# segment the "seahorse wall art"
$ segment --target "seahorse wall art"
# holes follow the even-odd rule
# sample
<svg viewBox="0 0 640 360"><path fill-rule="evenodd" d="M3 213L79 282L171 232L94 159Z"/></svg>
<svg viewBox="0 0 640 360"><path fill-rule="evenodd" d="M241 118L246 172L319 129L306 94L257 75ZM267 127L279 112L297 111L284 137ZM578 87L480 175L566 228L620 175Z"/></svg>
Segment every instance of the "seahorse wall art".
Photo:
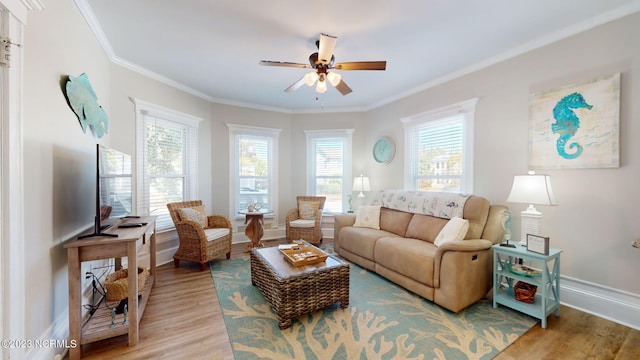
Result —
<svg viewBox="0 0 640 360"><path fill-rule="evenodd" d="M590 110L594 107L586 102L582 94L576 92L562 98L561 100L557 102L553 110L553 115L556 122L551 125L552 132L560 135L556 142L556 150L559 155L566 159L574 159L580 156L583 151L583 146L576 142L572 142L568 147L572 150L571 154L567 152L567 143L576 133L580 126L580 119L572 109L576 109L585 108Z"/></svg>

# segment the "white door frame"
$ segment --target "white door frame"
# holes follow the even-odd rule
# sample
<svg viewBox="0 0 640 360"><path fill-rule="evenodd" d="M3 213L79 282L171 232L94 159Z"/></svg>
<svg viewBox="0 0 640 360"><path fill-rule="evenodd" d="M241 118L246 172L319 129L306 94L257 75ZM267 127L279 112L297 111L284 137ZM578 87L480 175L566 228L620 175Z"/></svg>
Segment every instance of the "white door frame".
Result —
<svg viewBox="0 0 640 360"><path fill-rule="evenodd" d="M0 230L0 318L2 326L0 333L1 339L25 339L25 289L24 204L22 114L23 60L23 47L11 45L10 67L3 64L0 88L0 136L1 140L0 155L0 213L1 217ZM4 39L11 39L12 43L22 44L28 9L43 9L39 0L0 0L2 11L1 33ZM20 360L25 358L25 349L13 348L6 349L2 348L1 357Z"/></svg>

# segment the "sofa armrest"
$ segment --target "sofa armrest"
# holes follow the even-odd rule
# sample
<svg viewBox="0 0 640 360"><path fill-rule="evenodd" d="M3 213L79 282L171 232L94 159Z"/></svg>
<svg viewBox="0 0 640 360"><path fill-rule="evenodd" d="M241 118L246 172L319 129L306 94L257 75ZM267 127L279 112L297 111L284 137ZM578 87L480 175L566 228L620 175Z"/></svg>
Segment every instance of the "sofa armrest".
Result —
<svg viewBox="0 0 640 360"><path fill-rule="evenodd" d="M340 230L344 227L351 226L355 223L356 215L354 214L335 214L334 217L334 251L337 252L340 250L340 240L339 236Z"/></svg>
<svg viewBox="0 0 640 360"><path fill-rule="evenodd" d="M474 256L480 253L484 253L488 252L492 256L492 244L490 241L482 239L471 239L469 240L448 242L437 248L434 261L434 287L438 288L442 282L441 270L445 265L448 267L463 267L466 261L475 261ZM457 265L445 264L442 263L449 260L461 263ZM465 270L464 268L460 268L456 273L460 276L464 276Z"/></svg>
<svg viewBox="0 0 640 360"><path fill-rule="evenodd" d="M443 244L437 249L436 254L436 261L440 258L444 252L449 251L479 251L489 249L491 249L492 245L491 241L482 239L470 239L472 240L454 241L448 242Z"/></svg>

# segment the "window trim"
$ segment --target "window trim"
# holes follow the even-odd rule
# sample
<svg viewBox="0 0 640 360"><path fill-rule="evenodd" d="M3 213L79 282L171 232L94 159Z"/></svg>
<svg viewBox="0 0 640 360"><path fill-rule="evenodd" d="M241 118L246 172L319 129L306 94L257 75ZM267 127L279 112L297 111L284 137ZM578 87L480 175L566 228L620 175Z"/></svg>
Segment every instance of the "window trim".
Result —
<svg viewBox="0 0 640 360"><path fill-rule="evenodd" d="M412 175L414 170L413 157L414 150L411 143L410 138L412 130L429 122L444 120L449 117L460 115L464 115L463 123L464 127L463 138L463 151L464 155L463 172L461 179L461 193L474 193L474 187L473 179L474 161L474 124L476 105L479 100L477 97L460 102L452 104L407 117L401 119L404 129L405 154L404 177L404 188L412 190L417 190L415 181Z"/></svg>
<svg viewBox="0 0 640 360"><path fill-rule="evenodd" d="M198 132L199 124L203 119L201 118L164 107L135 98L130 98L135 105L136 125L136 162L135 166L136 170L134 175L135 181L135 196L133 208L137 209L137 214L142 215L148 215L149 209L144 207L144 193L146 178L144 175L144 164L146 160L146 156L144 142L144 129L147 116L156 118L162 122L175 126L183 127L187 130L186 143L185 169L186 177L185 186L183 196L184 200L198 199L198 173L197 168L198 156ZM171 226L166 228L157 228L158 232L173 230L175 227Z"/></svg>
<svg viewBox="0 0 640 360"><path fill-rule="evenodd" d="M272 205L271 209L272 213L265 215L265 218L273 218L273 223L277 223L279 207L279 184L278 180L279 170L279 136L282 129L274 128L259 127L247 125L242 125L230 123L225 123L229 130L229 196L229 219L239 220L244 218L244 216L236 212L235 207L237 196L236 190L239 182L238 176L239 170L238 168L239 156L236 145L236 135L249 135L267 137L272 139L270 158L274 164L269 164L271 171L269 178Z"/></svg>
<svg viewBox="0 0 640 360"><path fill-rule="evenodd" d="M304 130L306 141L306 193L312 195L316 195L314 183L315 175L315 154L313 144L316 139L335 138L340 138L345 139L343 153L343 176L342 203L342 212L346 212L347 197L351 194L352 170L352 163L353 133L355 129L351 128L345 129L311 130ZM322 212L325 214L333 214L336 212Z"/></svg>

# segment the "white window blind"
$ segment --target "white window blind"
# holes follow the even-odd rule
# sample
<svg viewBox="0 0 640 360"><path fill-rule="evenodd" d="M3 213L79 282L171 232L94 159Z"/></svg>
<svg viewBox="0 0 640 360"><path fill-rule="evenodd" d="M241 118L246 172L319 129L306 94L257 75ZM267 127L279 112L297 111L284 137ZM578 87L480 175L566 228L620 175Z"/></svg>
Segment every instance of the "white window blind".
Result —
<svg viewBox="0 0 640 360"><path fill-rule="evenodd" d="M337 138L332 139L329 138L325 139L317 139L314 141L315 153L315 171L313 184L314 188L314 192L316 196L326 196L324 211L331 212L338 212L342 211L342 197L344 165L343 156L344 158L344 140Z"/></svg>
<svg viewBox="0 0 640 360"><path fill-rule="evenodd" d="M347 196L351 189L351 141L353 129L337 130L305 131L307 138L308 188L308 194L326 197L324 208L324 213L338 213L344 211Z"/></svg>
<svg viewBox="0 0 640 360"><path fill-rule="evenodd" d="M138 171L137 191L138 197L138 213L142 215L157 215L156 226L157 231L171 229L174 225L165 204L173 202L197 199L197 127L199 119L136 100L138 135L137 167Z"/></svg>
<svg viewBox="0 0 640 360"><path fill-rule="evenodd" d="M403 120L405 124L406 163L405 174L406 187L410 189L424 191L463 192L469 193L473 191L472 177L473 153L473 115L475 108L476 98L472 100L445 108L422 114Z"/></svg>
<svg viewBox="0 0 640 360"><path fill-rule="evenodd" d="M268 137L243 134L236 134L236 140L239 152L238 167L238 195L236 203L236 210L246 209L250 202L259 203L265 211L271 211L273 203L270 188L270 180L273 172L271 166L273 162L272 157L272 139Z"/></svg>
<svg viewBox="0 0 640 360"><path fill-rule="evenodd" d="M273 212L272 216L277 217L277 194L278 190L277 175L278 142L280 129L263 128L250 126L227 124L229 129L230 147L230 182L231 186L230 207L230 218L239 218L238 210L246 210L249 202L260 203L263 211Z"/></svg>
<svg viewBox="0 0 640 360"><path fill-rule="evenodd" d="M411 141L416 147L417 153L413 154L417 159L413 162L418 166L413 170L415 173L416 190L424 191L445 191L460 192L463 163L465 159L463 143L463 116L453 116L455 117L432 121L413 128L410 133Z"/></svg>

